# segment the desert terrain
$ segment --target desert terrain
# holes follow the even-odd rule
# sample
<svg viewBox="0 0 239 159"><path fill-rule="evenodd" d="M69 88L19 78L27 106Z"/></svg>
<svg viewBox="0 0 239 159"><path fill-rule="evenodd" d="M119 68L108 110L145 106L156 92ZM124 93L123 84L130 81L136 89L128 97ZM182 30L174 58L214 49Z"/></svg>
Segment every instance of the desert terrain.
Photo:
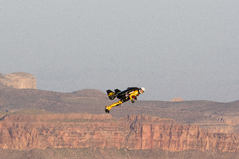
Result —
<svg viewBox="0 0 239 159"><path fill-rule="evenodd" d="M7 75L0 74L0 138L1 158L166 158L238 158L239 144L239 101L227 103L223 103L211 101L184 101L180 100L164 101L144 101L138 100L133 104L128 102L112 109L109 115L104 112L104 107L114 102L109 100L105 92L99 90L89 89L81 90L69 93L65 93L41 90L36 89L36 78L30 74L24 73L15 73Z"/></svg>

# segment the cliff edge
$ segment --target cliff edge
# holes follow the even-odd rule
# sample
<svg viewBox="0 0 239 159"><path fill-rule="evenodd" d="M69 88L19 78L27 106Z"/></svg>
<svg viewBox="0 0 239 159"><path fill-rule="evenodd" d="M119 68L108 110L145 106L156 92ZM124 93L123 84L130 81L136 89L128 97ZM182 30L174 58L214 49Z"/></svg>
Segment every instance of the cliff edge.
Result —
<svg viewBox="0 0 239 159"><path fill-rule="evenodd" d="M109 148L136 150L151 149L159 149L173 151L182 151L192 149L203 151L208 150L223 152L238 152L239 148L239 139L238 134L210 133L206 130L200 129L199 126L193 125L187 125L176 123L174 120L146 115L131 115L117 120L108 114L43 114L36 115L22 114L15 114L11 115L5 115L0 120L0 149L16 149L20 150L33 149L45 149L50 147L55 148L94 148L111 149Z"/></svg>

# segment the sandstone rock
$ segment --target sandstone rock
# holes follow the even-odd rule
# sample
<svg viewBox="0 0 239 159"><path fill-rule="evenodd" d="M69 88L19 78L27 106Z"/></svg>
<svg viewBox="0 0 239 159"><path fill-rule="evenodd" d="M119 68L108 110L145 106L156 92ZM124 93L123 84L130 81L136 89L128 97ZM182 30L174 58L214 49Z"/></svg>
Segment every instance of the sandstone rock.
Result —
<svg viewBox="0 0 239 159"><path fill-rule="evenodd" d="M45 149L50 147L57 148L92 148L96 147L105 149L114 148L120 149L125 148L133 150L148 149L159 149L173 151L181 151L191 149L220 151L221 152L237 152L239 149L239 134L212 133L202 129L195 125L184 125L176 123L174 120L168 119L164 119L147 115L131 115L117 120L109 114L45 114L37 115L15 114L13 115L6 115L0 119L0 149L17 149L21 150L28 149Z"/></svg>
<svg viewBox="0 0 239 159"><path fill-rule="evenodd" d="M12 87L18 89L36 89L36 78L31 74L22 72L19 72L15 73L7 74L6 76L2 74L0 74L0 83L6 86Z"/></svg>
<svg viewBox="0 0 239 159"><path fill-rule="evenodd" d="M169 100L172 102L179 102L184 101L182 98L178 97L176 98L171 99L173 100Z"/></svg>

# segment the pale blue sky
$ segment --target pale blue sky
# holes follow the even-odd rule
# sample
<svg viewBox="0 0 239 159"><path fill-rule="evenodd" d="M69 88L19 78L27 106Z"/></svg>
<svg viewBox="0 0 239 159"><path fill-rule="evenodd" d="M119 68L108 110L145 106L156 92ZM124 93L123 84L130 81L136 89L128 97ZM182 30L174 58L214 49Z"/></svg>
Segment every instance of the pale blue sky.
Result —
<svg viewBox="0 0 239 159"><path fill-rule="evenodd" d="M100 0L26 0L22 1L8 0L0 0L0 73L6 74L20 71L33 74L37 79L37 89L65 92L71 92L87 88L104 90L117 88L124 89L130 86L144 86L147 92L138 99L151 100L169 100L178 96L186 100L208 100L224 102L239 100L239 1L235 0L183 0L179 1L165 0Z"/></svg>

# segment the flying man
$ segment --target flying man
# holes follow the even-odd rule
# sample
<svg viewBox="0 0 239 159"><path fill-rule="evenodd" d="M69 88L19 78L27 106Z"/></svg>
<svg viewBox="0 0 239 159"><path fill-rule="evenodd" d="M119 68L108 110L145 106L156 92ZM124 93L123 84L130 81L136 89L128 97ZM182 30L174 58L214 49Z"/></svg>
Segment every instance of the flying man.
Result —
<svg viewBox="0 0 239 159"><path fill-rule="evenodd" d="M110 100L112 100L116 98L116 96L119 100L120 99L117 103L114 103L110 105L105 107L105 112L108 113L110 112L111 108L116 107L114 106L118 106L125 102L129 100L133 103L134 103L136 99L137 101L137 96L138 96L143 93L144 93L145 89L144 87L139 88L137 87L128 87L126 90L122 91L121 91L118 89L113 90L116 92L111 91L110 89L106 91Z"/></svg>

